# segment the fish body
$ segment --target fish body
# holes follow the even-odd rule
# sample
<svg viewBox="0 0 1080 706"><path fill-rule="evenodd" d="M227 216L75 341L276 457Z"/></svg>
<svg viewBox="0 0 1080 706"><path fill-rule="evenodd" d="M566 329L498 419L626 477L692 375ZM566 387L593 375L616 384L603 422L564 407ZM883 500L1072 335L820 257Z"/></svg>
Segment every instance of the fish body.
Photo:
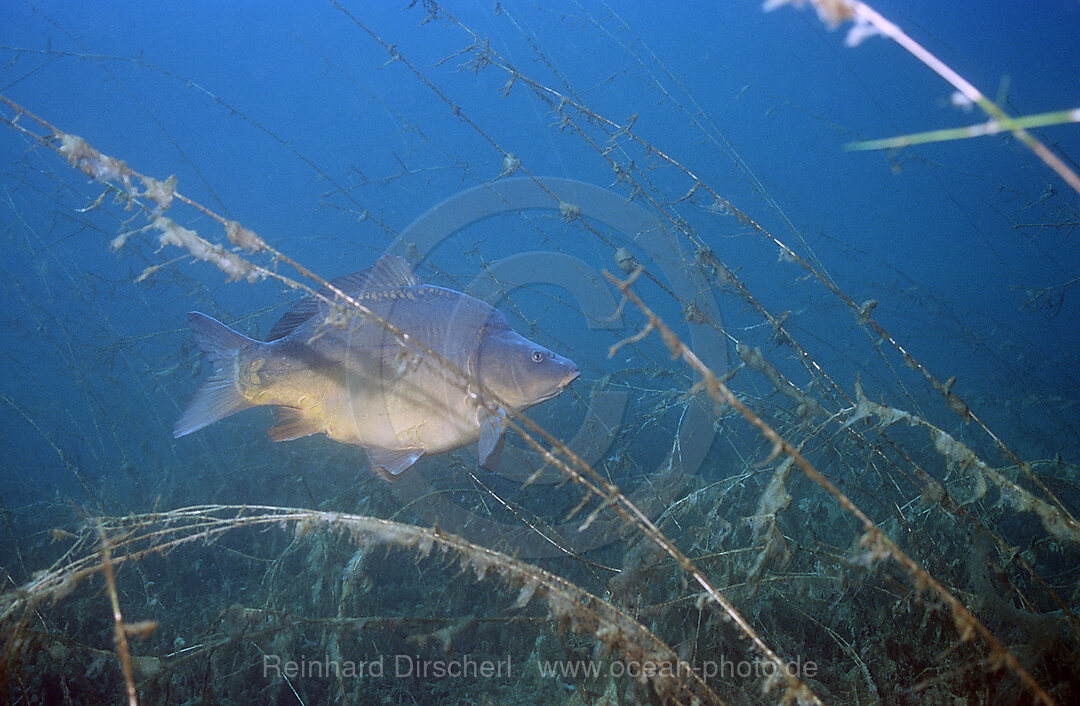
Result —
<svg viewBox="0 0 1080 706"><path fill-rule="evenodd" d="M197 343L213 364L216 372L203 384L175 426L174 436L181 437L241 410L256 406L276 406L276 424L268 432L273 441L285 441L321 432L334 441L364 446L374 471L398 476L424 454L445 452L478 441L481 461L490 467L497 463L507 409L492 412L480 399L484 388L516 412L560 394L579 374L573 362L515 333L501 313L486 303L454 290L423 284L401 257L384 256L368 269L333 280L335 286L414 341L418 341L482 385L464 384L429 354L405 343L377 321L360 315L345 317L317 297L304 298L273 327L264 342L250 339L198 311L187 314Z"/></svg>

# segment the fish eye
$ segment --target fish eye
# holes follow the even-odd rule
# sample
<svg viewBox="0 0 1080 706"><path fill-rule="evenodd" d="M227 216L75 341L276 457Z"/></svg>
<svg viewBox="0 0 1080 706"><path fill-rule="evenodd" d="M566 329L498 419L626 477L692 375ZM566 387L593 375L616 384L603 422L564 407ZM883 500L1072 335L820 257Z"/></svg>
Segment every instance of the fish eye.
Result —
<svg viewBox="0 0 1080 706"><path fill-rule="evenodd" d="M543 351L538 350L533 351L531 356L533 361L536 363L540 363L544 360L545 356Z"/></svg>

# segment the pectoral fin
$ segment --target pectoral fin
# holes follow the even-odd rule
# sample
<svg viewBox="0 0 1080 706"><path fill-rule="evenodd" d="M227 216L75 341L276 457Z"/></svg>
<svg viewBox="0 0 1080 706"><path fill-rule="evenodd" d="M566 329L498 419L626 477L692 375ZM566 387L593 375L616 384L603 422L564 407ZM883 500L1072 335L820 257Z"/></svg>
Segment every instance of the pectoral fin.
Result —
<svg viewBox="0 0 1080 706"><path fill-rule="evenodd" d="M423 449L385 449L374 447L366 447L370 467L373 472L386 480L393 480L393 476L398 476L413 465L423 454Z"/></svg>
<svg viewBox="0 0 1080 706"><path fill-rule="evenodd" d="M480 433L478 444L478 453L480 465L490 470L495 470L499 463L503 446L506 415L501 409L497 415L485 409L479 411Z"/></svg>
<svg viewBox="0 0 1080 706"><path fill-rule="evenodd" d="M268 434L272 441L277 442L293 440L324 431L321 427L301 410L289 407L278 407L275 412L275 418L276 424L268 430Z"/></svg>

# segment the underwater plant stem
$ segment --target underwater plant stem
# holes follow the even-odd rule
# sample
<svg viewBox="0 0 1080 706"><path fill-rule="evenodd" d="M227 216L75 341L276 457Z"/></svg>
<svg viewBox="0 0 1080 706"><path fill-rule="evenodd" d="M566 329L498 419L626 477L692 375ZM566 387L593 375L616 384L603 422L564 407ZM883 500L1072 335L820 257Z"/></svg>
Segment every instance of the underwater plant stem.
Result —
<svg viewBox="0 0 1080 706"><path fill-rule="evenodd" d="M542 600L552 614L577 633L588 634L632 660L671 665L675 674L686 675L686 681L673 680L662 673L652 679L654 691L668 703L724 703L702 676L653 632L624 610L558 575L517 558L473 543L436 527L426 528L379 518L335 512L253 505L207 505L113 518L105 517L95 520L102 547L96 552L62 563L22 587L21 591L3 595L13 610L30 606L51 595L55 601L70 583L100 571L105 575L117 621L121 621L112 565L136 560L199 541L212 541L227 532L243 527L284 527L291 524L298 539L318 529L345 533L356 543L412 551L424 559L435 549L455 558L464 570L478 581L496 575L510 588L520 588L516 606L523 609L534 597ZM128 679L129 706L135 706L133 677ZM107 539L106 526L118 538L113 543ZM127 658L125 675L130 675L130 654ZM123 629L118 622L118 646ZM290 680L284 680L299 699Z"/></svg>
<svg viewBox="0 0 1080 706"><path fill-rule="evenodd" d="M864 555L868 563L890 558L906 571L914 587L931 589L948 608L961 640L967 642L977 633L991 650L987 663L1004 665L1018 677L1040 703L1048 705L1057 703L985 625L974 616L964 603L905 552L871 519L822 473L793 445L743 403L720 379L631 289L638 271L623 281L604 270L605 277L639 308L661 337L675 358L681 359L702 377L702 385L714 403L732 407L774 445L771 459L782 453L792 458L806 476L833 497L838 504L858 520L865 530L859 545L867 550Z"/></svg>
<svg viewBox="0 0 1080 706"><path fill-rule="evenodd" d="M1080 122L1080 108L1075 108L1001 120L991 120L972 126L934 130L887 138L851 142L843 146L844 151L862 151L900 148L913 145L956 140L997 134L1004 131L1012 131L1018 128L1043 127L1071 123Z"/></svg>
<svg viewBox="0 0 1080 706"><path fill-rule="evenodd" d="M150 194L149 184L160 184L167 189L168 202L179 201L223 225L230 241L240 249L269 256L276 263L285 263L324 289L318 290L278 273L276 269L255 264L160 215L149 214L153 228L162 232L162 243L184 248L197 259L209 261L235 280L242 278L252 282L262 278L274 279L294 289L300 289L331 306L345 309L381 327L403 345L427 356L446 373L448 382L458 385L464 390L477 388L477 402L493 412L509 410L508 426L520 432L527 443L572 479L603 500L584 527L604 508L610 508L634 525L675 560L722 610L723 614L738 626L764 659L772 663L786 683L786 693L806 703L821 703L809 688L765 642L749 623L689 559L650 520L635 504L563 444L434 350L369 309L362 302L267 243L254 233L180 193L174 183L152 182L122 162L99 152L79 137L65 133L0 94L0 101L16 110L16 117L5 121L12 127L68 159L72 166L104 183L123 182L123 191L135 199L149 196L163 210L169 206ZM17 124L18 117L25 114L50 133L40 135ZM546 440L566 461L541 444L536 437ZM136 180L149 185L143 193L135 185Z"/></svg>
<svg viewBox="0 0 1080 706"><path fill-rule="evenodd" d="M894 24L871 7L862 2L856 2L854 7L856 16L870 23L882 33L890 38L953 86L974 104L982 100L986 100L982 93L964 78Z"/></svg>
<svg viewBox="0 0 1080 706"><path fill-rule="evenodd" d="M114 573L109 541L103 527L99 521L97 528L101 544L100 552L102 561L102 568L110 600L114 625L114 638L124 677L128 706L139 706L134 683L133 668L124 627L123 616L120 608Z"/></svg>
<svg viewBox="0 0 1080 706"><path fill-rule="evenodd" d="M512 80L526 84L585 141L606 159L622 178L631 178L606 150L592 141L583 130L566 116L564 109L569 105L591 121L616 130L611 139L623 134L649 152L684 173L693 183L690 193L702 188L726 212L778 247L783 258L794 261L810 273L859 317L860 324L869 326L877 336L886 341L939 392L946 390L938 379L833 281L828 274L797 253L701 179L694 172L632 130L633 120L621 125L597 113L581 103L523 74L499 56L474 32L440 8L442 12L470 35L476 46L484 46L484 60L509 72ZM812 375L826 381L838 397L849 403L853 402L843 390L783 326L783 321L771 313L691 229L680 229L694 246L695 254L723 274L723 281L737 288L741 296L764 317L775 330L777 339L791 346ZM969 83L894 25L867 6L847 0L835 0L844 7L822 7L821 0L814 0L820 11L837 22L851 19L855 8L862 7L867 13L862 22L879 21L881 31L923 60L932 62L935 70L947 80L954 79L961 83L964 90L981 98L983 109L1001 121L1011 119ZM954 392L944 391L944 396L950 407L964 419L974 421L1025 474L1062 512L1069 513L1031 470ZM1080 179L1042 144L1036 141L1030 147L1039 154L1047 153L1047 162L1058 162L1063 170L1076 180L1075 187L1080 194ZM344 12L398 59L400 55L391 43L386 42L340 6L334 5ZM646 192L641 192L650 203L673 222L680 222ZM431 86L456 114L461 109ZM406 64L427 85L431 84L414 66ZM489 136L480 131L481 136L505 153ZM536 179L523 165L519 170ZM1028 140L1035 140L1020 128ZM645 271L643 275L652 278L651 273Z"/></svg>
<svg viewBox="0 0 1080 706"><path fill-rule="evenodd" d="M0 393L0 399L10 406L41 436L42 440L48 444L57 455L64 466L73 474L89 497L93 498L99 509L103 510L104 506L99 495L92 490L80 473L77 465L55 442L20 405L3 393Z"/></svg>
<svg viewBox="0 0 1080 706"><path fill-rule="evenodd" d="M1012 119L995 103L983 95L977 88L893 23L869 6L862 2L855 2L854 11L857 18L872 25L945 80L970 102L977 105L993 119L1001 123L1007 123ZM1011 130L1012 134L1030 149L1052 169L1075 191L1080 195L1080 177L1040 141L1029 133L1020 125Z"/></svg>

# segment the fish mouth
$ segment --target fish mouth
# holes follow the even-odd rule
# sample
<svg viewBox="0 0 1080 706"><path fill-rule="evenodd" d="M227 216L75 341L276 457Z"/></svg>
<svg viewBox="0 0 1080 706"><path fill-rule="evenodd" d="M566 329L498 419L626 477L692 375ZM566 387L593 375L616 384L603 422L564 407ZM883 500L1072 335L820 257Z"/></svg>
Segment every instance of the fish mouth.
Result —
<svg viewBox="0 0 1080 706"><path fill-rule="evenodd" d="M575 369L566 374L556 387L548 394L538 399L531 404L538 404L551 399L557 396L571 384L575 380L580 376L580 371L575 368Z"/></svg>

